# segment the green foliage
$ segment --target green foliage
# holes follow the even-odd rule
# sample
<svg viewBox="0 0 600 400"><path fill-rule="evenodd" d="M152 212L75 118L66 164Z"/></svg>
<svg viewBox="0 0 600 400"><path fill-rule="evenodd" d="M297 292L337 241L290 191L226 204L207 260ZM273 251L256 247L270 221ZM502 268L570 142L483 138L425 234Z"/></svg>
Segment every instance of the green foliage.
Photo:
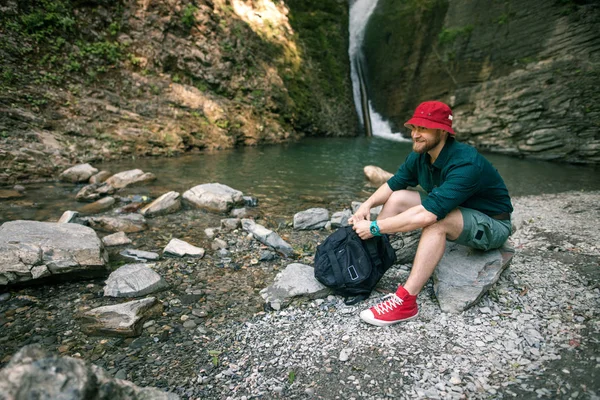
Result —
<svg viewBox="0 0 600 400"><path fill-rule="evenodd" d="M24 30L37 42L43 41L49 37L72 32L75 24L75 21L71 14L70 3L65 1L42 0L38 2L38 7L31 10L31 12L25 14L20 17L20 21Z"/></svg>
<svg viewBox="0 0 600 400"><path fill-rule="evenodd" d="M195 13L197 9L194 5L190 3L183 9L183 12L181 20L182 23L186 28L191 29L196 23L195 17Z"/></svg>
<svg viewBox="0 0 600 400"><path fill-rule="evenodd" d="M452 44L460 37L470 36L471 32L473 31L474 27L473 25L467 25L467 26L455 28L445 28L439 33L438 37L438 41L439 45Z"/></svg>
<svg viewBox="0 0 600 400"><path fill-rule="evenodd" d="M293 384L296 378L296 374L295 371L291 370L288 374L288 380L289 384Z"/></svg>

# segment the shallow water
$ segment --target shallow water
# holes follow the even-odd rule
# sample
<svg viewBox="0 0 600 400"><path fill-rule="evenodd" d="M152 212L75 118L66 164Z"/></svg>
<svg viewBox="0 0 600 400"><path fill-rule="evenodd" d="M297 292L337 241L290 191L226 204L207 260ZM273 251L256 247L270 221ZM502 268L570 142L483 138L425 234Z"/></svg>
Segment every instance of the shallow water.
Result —
<svg viewBox="0 0 600 400"><path fill-rule="evenodd" d="M126 189L125 194L148 194L155 197L172 189L181 193L194 186L203 183L218 182L227 185L258 198L260 210L272 216L290 217L296 212L312 207L324 207L333 212L349 207L351 200L365 200L373 190L367 183L362 170L365 165L376 165L393 173L409 153L411 146L409 142L397 142L374 137L370 138L309 138L297 143L276 146L239 148L208 154L187 155L173 158L147 158L122 160L105 164L93 164L96 168L109 170L114 173L125 170L137 168L156 174L157 180L147 185ZM529 160L494 154L485 155L495 165L505 180L511 196L533 195L543 193L554 193L572 190L600 190L600 167L571 165ZM26 197L0 202L0 222L18 219L47 220L57 220L66 209L77 210L86 204L74 201L76 192L83 186L55 182L27 185Z"/></svg>

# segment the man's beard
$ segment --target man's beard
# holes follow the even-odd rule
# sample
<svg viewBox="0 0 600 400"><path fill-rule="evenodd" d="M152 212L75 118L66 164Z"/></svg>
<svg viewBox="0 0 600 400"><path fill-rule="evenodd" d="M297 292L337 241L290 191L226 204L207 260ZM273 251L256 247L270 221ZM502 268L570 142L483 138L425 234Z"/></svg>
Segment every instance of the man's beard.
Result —
<svg viewBox="0 0 600 400"><path fill-rule="evenodd" d="M441 136L439 133L436 137L427 142L422 141L420 142L415 142L413 139L413 151L419 154L423 154L428 152L437 146L441 141ZM421 147L417 148L417 143Z"/></svg>

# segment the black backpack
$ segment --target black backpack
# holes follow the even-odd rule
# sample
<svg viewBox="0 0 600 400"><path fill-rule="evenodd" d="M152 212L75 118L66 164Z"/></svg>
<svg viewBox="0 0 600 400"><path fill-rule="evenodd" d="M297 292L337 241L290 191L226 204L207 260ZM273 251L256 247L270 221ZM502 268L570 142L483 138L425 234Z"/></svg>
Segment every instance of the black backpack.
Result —
<svg viewBox="0 0 600 400"><path fill-rule="evenodd" d="M314 260L314 270L315 278L324 285L334 290L335 293L345 297L345 304L350 305L355 304L369 297L371 292L384 274L396 261L396 254L389 241L387 235L377 236L363 241L353 230L350 225L339 229L328 237L317 248Z"/></svg>

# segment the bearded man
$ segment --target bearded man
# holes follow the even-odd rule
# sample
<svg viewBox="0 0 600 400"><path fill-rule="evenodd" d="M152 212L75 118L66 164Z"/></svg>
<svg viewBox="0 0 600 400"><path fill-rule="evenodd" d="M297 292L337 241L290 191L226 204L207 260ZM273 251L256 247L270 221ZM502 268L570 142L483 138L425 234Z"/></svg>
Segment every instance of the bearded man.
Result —
<svg viewBox="0 0 600 400"><path fill-rule="evenodd" d="M513 209L506 185L496 169L475 148L457 141L452 126L453 116L449 106L439 101L426 101L417 107L413 116L405 125L411 132L413 149L394 176L385 183L360 207L349 220L357 234L364 240L373 236L422 229L422 233L410 274L404 285L400 285L396 292L385 297L381 303L359 313L362 320L373 325L386 326L414 318L418 315L417 296L431 275L444 254L447 239L482 251L501 247L511 233L510 215ZM370 209L380 205L384 205L376 221L369 221ZM406 188L421 186L427 194Z"/></svg>

